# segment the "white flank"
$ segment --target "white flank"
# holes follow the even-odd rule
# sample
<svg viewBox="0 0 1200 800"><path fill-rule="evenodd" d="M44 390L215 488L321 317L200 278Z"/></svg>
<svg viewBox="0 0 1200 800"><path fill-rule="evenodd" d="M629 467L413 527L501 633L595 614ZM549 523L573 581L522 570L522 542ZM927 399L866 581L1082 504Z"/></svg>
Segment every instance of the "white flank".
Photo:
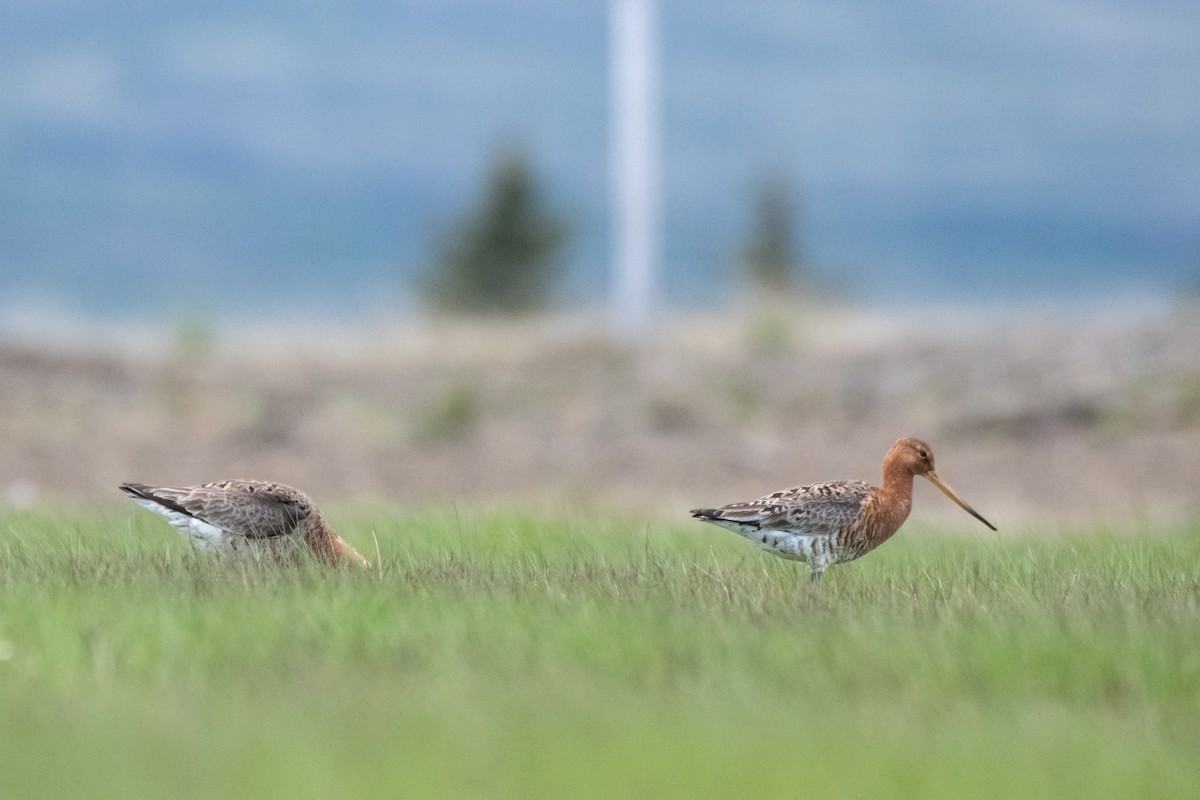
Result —
<svg viewBox="0 0 1200 800"><path fill-rule="evenodd" d="M200 549L217 552L223 549L226 533L223 529L204 521L166 507L149 499L138 497L131 498L140 505L162 515L168 519L171 524L179 529L184 538Z"/></svg>

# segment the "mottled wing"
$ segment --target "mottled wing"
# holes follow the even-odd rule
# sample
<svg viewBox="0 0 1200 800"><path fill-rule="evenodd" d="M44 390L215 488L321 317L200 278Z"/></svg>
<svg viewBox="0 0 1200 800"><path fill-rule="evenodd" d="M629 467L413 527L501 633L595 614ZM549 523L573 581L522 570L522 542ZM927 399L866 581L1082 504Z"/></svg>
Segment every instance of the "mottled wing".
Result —
<svg viewBox="0 0 1200 800"><path fill-rule="evenodd" d="M860 517L863 503L870 494L870 485L855 481L838 481L796 487L770 494L752 501L730 504L717 509L695 510L692 514L711 521L726 521L753 528L790 531L810 535L831 535L856 522Z"/></svg>
<svg viewBox="0 0 1200 800"><path fill-rule="evenodd" d="M166 510L206 523L232 535L255 539L291 535L308 514L301 500L271 484L243 481L231 481L223 483L181 488L151 487L139 484L126 484L121 487L137 499L148 500L161 506Z"/></svg>

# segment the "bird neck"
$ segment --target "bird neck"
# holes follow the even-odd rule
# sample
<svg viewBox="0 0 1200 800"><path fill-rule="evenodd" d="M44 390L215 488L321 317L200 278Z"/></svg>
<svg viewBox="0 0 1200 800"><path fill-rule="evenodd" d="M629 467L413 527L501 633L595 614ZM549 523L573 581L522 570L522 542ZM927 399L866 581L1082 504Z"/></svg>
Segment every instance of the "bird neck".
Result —
<svg viewBox="0 0 1200 800"><path fill-rule="evenodd" d="M888 460L884 465L881 490L885 501L884 506L890 510L896 529L902 524L911 510L913 490L913 473L897 462Z"/></svg>
<svg viewBox="0 0 1200 800"><path fill-rule="evenodd" d="M340 555L340 538L328 527L321 518L318 516L309 518L306 522L304 533L305 541L317 556L329 563L336 563Z"/></svg>
<svg viewBox="0 0 1200 800"><path fill-rule="evenodd" d="M314 553L320 558L330 565L339 565L347 561L354 564L370 567L370 562L366 559L354 548L324 523L322 519L318 518L310 522L305 531L305 540Z"/></svg>

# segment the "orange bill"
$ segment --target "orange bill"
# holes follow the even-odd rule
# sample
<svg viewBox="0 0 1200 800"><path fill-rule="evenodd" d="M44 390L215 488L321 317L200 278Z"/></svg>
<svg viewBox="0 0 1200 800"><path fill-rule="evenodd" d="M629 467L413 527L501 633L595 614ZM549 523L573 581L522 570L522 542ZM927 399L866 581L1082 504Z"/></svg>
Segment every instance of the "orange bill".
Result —
<svg viewBox="0 0 1200 800"><path fill-rule="evenodd" d="M994 531L997 529L969 505L958 497L955 493L948 485L944 483L936 473L931 471L923 476L928 479L960 507Z"/></svg>

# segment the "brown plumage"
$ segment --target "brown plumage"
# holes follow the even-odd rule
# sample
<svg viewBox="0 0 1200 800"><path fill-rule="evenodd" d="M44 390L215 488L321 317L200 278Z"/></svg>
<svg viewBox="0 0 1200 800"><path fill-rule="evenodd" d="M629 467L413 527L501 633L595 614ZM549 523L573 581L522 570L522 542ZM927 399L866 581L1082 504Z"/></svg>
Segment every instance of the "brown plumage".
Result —
<svg viewBox="0 0 1200 800"><path fill-rule="evenodd" d="M370 563L328 527L315 503L303 492L282 484L251 480L230 480L180 488L154 487L136 483L125 483L119 487L141 505L163 515L196 547L230 558L282 560L295 556L300 546L306 546L319 558L329 564L353 563L368 567Z"/></svg>
<svg viewBox="0 0 1200 800"><path fill-rule="evenodd" d="M854 560L877 547L899 530L911 511L914 476L920 475L931 481L958 505L993 530L994 526L958 497L937 475L932 450L923 440L909 437L897 440L884 459L882 487L876 487L857 481L839 481L794 487L747 502L735 503L718 508L691 510L692 516L731 530L777 556L810 564L812 581L819 581L828 565Z"/></svg>

